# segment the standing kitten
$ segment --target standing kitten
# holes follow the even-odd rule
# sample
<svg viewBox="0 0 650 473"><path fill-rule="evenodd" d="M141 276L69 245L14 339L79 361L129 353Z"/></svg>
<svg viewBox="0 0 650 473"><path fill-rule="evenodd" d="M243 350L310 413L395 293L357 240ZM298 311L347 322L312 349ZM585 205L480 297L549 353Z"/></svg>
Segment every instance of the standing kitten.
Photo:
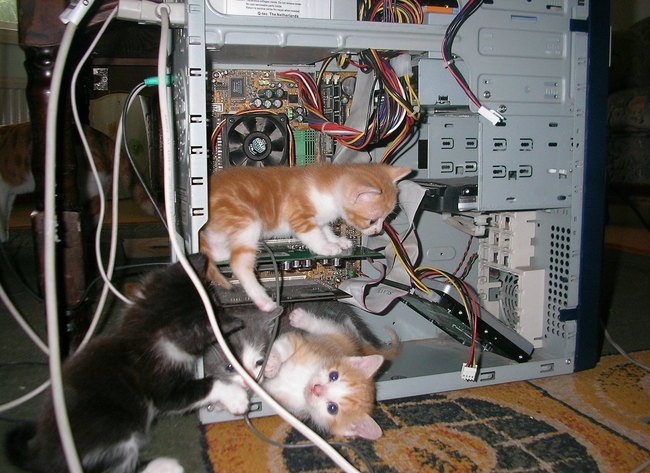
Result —
<svg viewBox="0 0 650 473"><path fill-rule="evenodd" d="M206 274L208 278L226 287L230 284L219 272L213 262L228 260L233 273L256 306L267 313L277 306L255 277L254 268L259 238L294 235L315 253L329 256L338 254L351 247L353 243L344 237L337 237L328 224L340 218L366 235L380 233L385 218L395 207L397 200L396 182L410 173L410 169L378 164L342 164L299 167L230 168L210 176L209 219L200 234L200 250L209 260Z"/></svg>
<svg viewBox="0 0 650 473"><path fill-rule="evenodd" d="M8 223L12 208L17 195L30 193L35 190L35 184L34 177L31 171L32 149L31 144L31 122L0 126L0 243L8 240ZM112 169L114 154L114 141L106 135L86 125L84 130L102 186L102 190L106 194L110 193ZM154 211L153 205L149 200L139 182L134 182L129 163L124 159L120 160L120 186L131 193L133 199L142 210L151 215ZM85 176L84 185L82 194L87 201L90 213L96 217L99 212L99 192L92 174L88 171Z"/></svg>
<svg viewBox="0 0 650 473"><path fill-rule="evenodd" d="M214 376L195 379L195 363L215 338L209 325L203 304L194 286L178 263L161 270L152 272L145 279L133 305L127 307L120 325L113 334L96 336L86 347L69 358L63 365L63 379L69 419L79 457L86 473L133 473L137 466L140 446L146 441L154 418L161 413L181 413L210 404L219 404L234 414L242 414L248 409L248 393L240 386ZM38 421L15 429L7 439L8 456L14 463L30 471L44 473L63 473L68 471L59 438L49 397ZM241 321L220 313L220 325L225 332L241 327ZM146 471L153 473L173 464L167 460L160 460ZM196 268L205 265L201 256L192 261Z"/></svg>

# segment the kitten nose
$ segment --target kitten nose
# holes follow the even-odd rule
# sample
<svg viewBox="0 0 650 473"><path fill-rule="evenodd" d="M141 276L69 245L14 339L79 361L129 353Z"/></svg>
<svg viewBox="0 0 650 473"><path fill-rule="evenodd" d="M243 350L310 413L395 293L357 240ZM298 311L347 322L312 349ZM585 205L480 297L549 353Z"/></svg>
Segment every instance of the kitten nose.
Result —
<svg viewBox="0 0 650 473"><path fill-rule="evenodd" d="M323 391L323 387L319 384L315 384L310 388L310 392L316 396L321 396Z"/></svg>

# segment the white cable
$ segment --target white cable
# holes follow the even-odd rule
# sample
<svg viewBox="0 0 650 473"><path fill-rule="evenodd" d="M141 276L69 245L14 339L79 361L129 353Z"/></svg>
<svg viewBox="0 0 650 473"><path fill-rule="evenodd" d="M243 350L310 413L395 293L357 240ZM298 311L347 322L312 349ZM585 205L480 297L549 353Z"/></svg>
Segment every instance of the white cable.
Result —
<svg viewBox="0 0 650 473"><path fill-rule="evenodd" d="M21 315L14 305L1 284L0 285L0 298L18 324L34 343L45 355L49 355L49 350L47 346Z"/></svg>
<svg viewBox="0 0 650 473"><path fill-rule="evenodd" d="M73 117L78 131L79 136L85 151L88 163L97 187L100 206L95 237L95 252L98 271L106 286L119 298L128 305L132 302L127 298L112 284L111 279L114 266L116 247L115 238L111 240L109 259L106 270L101 256L101 232L106 210L105 196L102 188L102 184L79 116L76 98L76 86L79 74L92 52L111 22L118 15L116 7L107 18L91 43L75 69L71 80L70 93ZM115 146L115 155L119 157L114 161L113 174L113 196L115 196L117 178L119 166L120 147L116 141ZM95 312L100 313L103 309L106 299L103 292ZM111 236L113 237L113 231L115 219L115 198L112 199L113 211L111 225Z"/></svg>
<svg viewBox="0 0 650 473"><path fill-rule="evenodd" d="M72 13L61 40L51 76L49 101L47 110L44 175L44 218L43 251L44 266L45 306L48 331L48 343L50 351L49 364L52 387L52 399L56 422L63 450L70 473L83 473L72 434L66 408L61 369L58 310L56 255L57 227L56 202L56 163L57 123L61 85L67 58L79 22L92 7L94 0L79 2L70 10L65 10Z"/></svg>
<svg viewBox="0 0 650 473"><path fill-rule="evenodd" d="M8 411L24 403L38 395L47 389L51 384L49 380L48 380L30 392L12 401L5 404L0 405L0 413Z"/></svg>
<svg viewBox="0 0 650 473"><path fill-rule="evenodd" d="M72 111L79 135L85 150L89 165L99 191L100 207L98 218L98 224L95 236L95 252L98 270L105 283L100 294L91 323L88 328L84 337L79 346L78 351L84 348L94 334L101 318L102 313L105 306L109 290L124 302L131 304L132 302L121 293L111 282L114 268L117 242L117 229L119 197L118 191L119 183L119 166L121 143L121 136L123 136L123 124L120 119L115 144L112 189L112 207L113 211L111 219L111 236L108 261L105 270L101 255L101 226L104 220L106 205L105 197L94 161L79 116L76 101L76 83L81 70L110 23L117 16L117 7L109 15L77 66L73 74L70 93L72 105Z"/></svg>
<svg viewBox="0 0 650 473"><path fill-rule="evenodd" d="M161 121L164 164L164 186L166 218L168 223L170 242L175 255L195 286L205 306L210 324L220 346L229 362L243 378L248 386L264 401L268 403L283 419L316 445L326 454L344 471L350 473L360 473L357 469L353 466L337 451L323 439L283 408L260 386L256 382L241 365L228 346L219 327L211 304L211 300L202 284L185 255L174 233L176 219L174 214L173 183L171 179L173 162L171 158L172 146L170 114L166 81L167 47L169 32L169 21L166 5L162 4L160 9L161 17L161 26L160 45L158 59L158 87Z"/></svg>
<svg viewBox="0 0 650 473"><path fill-rule="evenodd" d="M632 363L637 366L645 370L646 371L650 371L650 367L634 359L619 345L612 339L607 329L604 327L604 334L606 338L613 347L622 355Z"/></svg>

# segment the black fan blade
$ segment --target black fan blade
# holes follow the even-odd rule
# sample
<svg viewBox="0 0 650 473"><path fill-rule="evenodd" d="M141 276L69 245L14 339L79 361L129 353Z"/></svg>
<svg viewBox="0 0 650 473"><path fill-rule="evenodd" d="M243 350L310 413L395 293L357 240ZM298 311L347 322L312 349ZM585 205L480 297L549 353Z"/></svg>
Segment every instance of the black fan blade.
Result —
<svg viewBox="0 0 650 473"><path fill-rule="evenodd" d="M231 132L236 132L243 136L244 138L254 131L256 131L256 117L241 117L238 122L235 126L231 128Z"/></svg>
<svg viewBox="0 0 650 473"><path fill-rule="evenodd" d="M270 153L264 160L264 165L269 166L284 164L286 161L284 152L281 150L275 150Z"/></svg>
<svg viewBox="0 0 650 473"><path fill-rule="evenodd" d="M241 166L246 165L249 160L245 153L241 149L232 151L228 155L228 159L232 165L237 166Z"/></svg>

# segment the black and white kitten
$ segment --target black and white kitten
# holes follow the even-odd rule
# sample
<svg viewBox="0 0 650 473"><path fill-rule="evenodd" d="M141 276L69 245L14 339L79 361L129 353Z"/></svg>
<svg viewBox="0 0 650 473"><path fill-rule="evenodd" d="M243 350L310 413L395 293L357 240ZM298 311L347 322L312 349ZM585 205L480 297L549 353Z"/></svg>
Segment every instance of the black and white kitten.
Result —
<svg viewBox="0 0 650 473"><path fill-rule="evenodd" d="M234 414L242 414L248 409L249 399L247 391L238 384L212 375L197 380L195 376L195 364L215 338L209 325L205 310L197 291L181 266L177 263L148 274L134 294L134 304L126 308L121 322L113 334L97 336L82 350L71 356L63 365L63 380L69 419L79 457L86 473L131 473L137 471L140 448L147 439L153 421L158 414L186 412L209 404L218 405ZM7 455L15 464L29 471L44 473L68 473L57 429L51 401L48 397L38 421L16 428L7 437ZM146 468L147 473L167 472L182 473L183 468L171 459L157 459ZM242 322L218 311L217 315L221 329L227 332L241 328ZM193 256L191 261L195 268L204 268L204 262L201 256Z"/></svg>

